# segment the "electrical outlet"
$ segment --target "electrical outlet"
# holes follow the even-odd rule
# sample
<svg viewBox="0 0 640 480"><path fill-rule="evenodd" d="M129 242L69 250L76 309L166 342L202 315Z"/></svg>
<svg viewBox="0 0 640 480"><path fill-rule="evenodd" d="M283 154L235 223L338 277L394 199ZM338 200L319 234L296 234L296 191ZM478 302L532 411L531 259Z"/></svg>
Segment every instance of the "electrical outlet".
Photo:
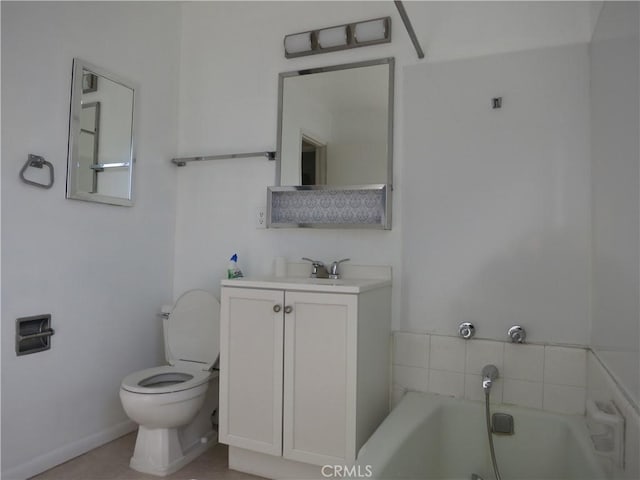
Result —
<svg viewBox="0 0 640 480"><path fill-rule="evenodd" d="M256 227L258 229L265 229L266 227L266 208L264 207L256 207L256 213L255 217Z"/></svg>

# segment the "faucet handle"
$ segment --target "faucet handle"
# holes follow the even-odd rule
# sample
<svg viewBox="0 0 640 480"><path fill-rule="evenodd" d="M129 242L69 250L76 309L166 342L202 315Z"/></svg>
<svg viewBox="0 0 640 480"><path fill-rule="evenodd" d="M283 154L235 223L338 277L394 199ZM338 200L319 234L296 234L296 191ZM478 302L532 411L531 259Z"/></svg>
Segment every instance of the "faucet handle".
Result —
<svg viewBox="0 0 640 480"><path fill-rule="evenodd" d="M324 263L321 261L311 259L307 257L302 257L302 261L303 260L311 262L314 267L317 267L324 266Z"/></svg>
<svg viewBox="0 0 640 480"><path fill-rule="evenodd" d="M334 279L338 279L340 276L338 269L340 264L342 263L350 260L350 258L345 258L345 259L334 261L330 267L329 278Z"/></svg>
<svg viewBox="0 0 640 480"><path fill-rule="evenodd" d="M312 263L312 270L310 276L312 278L328 278L328 273L324 264L322 261L314 260L306 257L302 257L302 260L308 261Z"/></svg>
<svg viewBox="0 0 640 480"><path fill-rule="evenodd" d="M525 343L526 337L526 331L522 326L518 325L513 325L508 331L508 335L511 339L512 343Z"/></svg>

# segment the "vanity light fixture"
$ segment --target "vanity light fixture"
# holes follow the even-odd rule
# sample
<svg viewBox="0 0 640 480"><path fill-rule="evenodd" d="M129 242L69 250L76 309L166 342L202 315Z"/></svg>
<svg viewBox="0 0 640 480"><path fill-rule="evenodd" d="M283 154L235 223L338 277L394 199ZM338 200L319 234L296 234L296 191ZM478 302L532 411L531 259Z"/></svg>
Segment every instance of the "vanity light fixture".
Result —
<svg viewBox="0 0 640 480"><path fill-rule="evenodd" d="M345 47L348 43L348 29L346 24L341 26L323 29L318 31L318 40L319 48L324 49L338 47Z"/></svg>
<svg viewBox="0 0 640 480"><path fill-rule="evenodd" d="M311 32L306 32L302 33L296 34L286 36L284 41L285 51L297 56L298 55L305 55L311 53L312 49L312 37Z"/></svg>
<svg viewBox="0 0 640 480"><path fill-rule="evenodd" d="M385 38L385 33L387 29L387 23L386 19L377 19L368 21L355 24L354 33L354 39L357 44L363 44L373 42Z"/></svg>
<svg viewBox="0 0 640 480"><path fill-rule="evenodd" d="M304 32L288 35L284 39L285 58L290 58L342 50L391 42L391 17L384 17L375 19L352 23Z"/></svg>

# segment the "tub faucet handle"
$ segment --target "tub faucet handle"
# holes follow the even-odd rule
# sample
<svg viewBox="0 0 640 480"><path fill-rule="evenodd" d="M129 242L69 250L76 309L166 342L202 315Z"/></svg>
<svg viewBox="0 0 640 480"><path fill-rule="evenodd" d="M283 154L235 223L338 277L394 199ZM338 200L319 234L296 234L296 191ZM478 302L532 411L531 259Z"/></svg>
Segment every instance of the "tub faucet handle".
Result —
<svg viewBox="0 0 640 480"><path fill-rule="evenodd" d="M513 325L508 331L508 335L513 343L525 343L526 336L526 332L523 327L518 325Z"/></svg>
<svg viewBox="0 0 640 480"><path fill-rule="evenodd" d="M350 258L345 258L345 259L334 261L330 267L329 278L334 279L340 279L339 266L342 263L350 260Z"/></svg>
<svg viewBox="0 0 640 480"><path fill-rule="evenodd" d="M459 325L458 332L461 337L466 340L471 339L475 334L475 326L470 322L464 322Z"/></svg>

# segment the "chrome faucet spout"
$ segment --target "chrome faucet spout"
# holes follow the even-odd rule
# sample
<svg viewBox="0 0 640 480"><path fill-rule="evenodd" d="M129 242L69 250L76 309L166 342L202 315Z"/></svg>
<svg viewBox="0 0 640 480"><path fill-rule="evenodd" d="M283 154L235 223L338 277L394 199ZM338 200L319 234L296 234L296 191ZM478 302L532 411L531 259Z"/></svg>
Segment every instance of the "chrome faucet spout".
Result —
<svg viewBox="0 0 640 480"><path fill-rule="evenodd" d="M482 385L483 389L485 393L489 393L491 389L493 383L499 376L499 371L495 365L490 364L483 367L482 372L482 378L483 376Z"/></svg>
<svg viewBox="0 0 640 480"><path fill-rule="evenodd" d="M486 391L491 389L492 385L493 382L491 378L487 377L484 377L483 380L482 385L484 390Z"/></svg>

